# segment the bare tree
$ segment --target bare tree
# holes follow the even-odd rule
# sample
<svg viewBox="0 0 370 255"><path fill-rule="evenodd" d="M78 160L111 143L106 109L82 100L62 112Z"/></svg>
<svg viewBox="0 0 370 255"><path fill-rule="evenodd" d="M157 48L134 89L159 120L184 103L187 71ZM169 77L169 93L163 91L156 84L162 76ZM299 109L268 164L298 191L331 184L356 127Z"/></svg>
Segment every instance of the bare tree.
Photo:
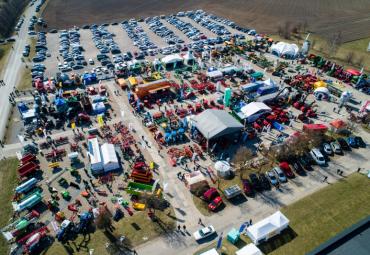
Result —
<svg viewBox="0 0 370 255"><path fill-rule="evenodd" d="M338 32L333 34L329 37L328 42L328 53L330 57L333 57L336 53L338 49L342 42L342 36L341 31Z"/></svg>
<svg viewBox="0 0 370 255"><path fill-rule="evenodd" d="M351 64L353 61L354 57L354 53L355 52L351 51L347 53L345 57L346 63Z"/></svg>
<svg viewBox="0 0 370 255"><path fill-rule="evenodd" d="M112 225L112 220L111 222L112 216L112 214L111 213L106 206L100 206L99 209L99 214L96 219L95 222L98 229L106 230L110 230L110 228Z"/></svg>
<svg viewBox="0 0 370 255"><path fill-rule="evenodd" d="M283 29L281 25L278 26L278 31L277 32L279 36L282 36L283 34Z"/></svg>
<svg viewBox="0 0 370 255"><path fill-rule="evenodd" d="M288 20L286 23L285 21L285 25L284 23L282 34L285 39L290 39L291 35L291 24Z"/></svg>
<svg viewBox="0 0 370 255"><path fill-rule="evenodd" d="M237 168L241 168L241 167L245 166L246 162L253 158L254 156L253 152L249 149L245 147L240 147L236 152L233 158L233 162Z"/></svg>
<svg viewBox="0 0 370 255"><path fill-rule="evenodd" d="M302 24L302 33L306 33L308 28L308 23L306 19Z"/></svg>
<svg viewBox="0 0 370 255"><path fill-rule="evenodd" d="M358 66L363 66L364 64L365 57L362 55L361 55L357 58L356 63Z"/></svg>

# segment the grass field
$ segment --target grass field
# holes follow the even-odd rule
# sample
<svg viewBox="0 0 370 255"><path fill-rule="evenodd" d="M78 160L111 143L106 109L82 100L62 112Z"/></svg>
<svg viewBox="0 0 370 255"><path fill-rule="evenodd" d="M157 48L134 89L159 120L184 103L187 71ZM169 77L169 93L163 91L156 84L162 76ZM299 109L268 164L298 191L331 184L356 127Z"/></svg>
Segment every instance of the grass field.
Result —
<svg viewBox="0 0 370 255"><path fill-rule="evenodd" d="M18 163L18 160L15 158L8 158L10 159L1 160L0 163L0 205L1 203L0 212L0 227L6 226L8 224L13 212L13 208L12 207L11 202L13 195L14 190L17 185L17 175L16 171ZM8 254L8 246L5 240L0 236L0 254Z"/></svg>
<svg viewBox="0 0 370 255"><path fill-rule="evenodd" d="M311 195L304 198L293 204L281 209L290 221L290 228L281 235L258 247L266 254L281 255L297 255L304 254L312 250L319 245L370 214L370 206L369 179L363 175L355 173L334 184L330 185ZM247 238L243 236L243 240L236 246L232 245L224 239L223 244L223 251L225 255L235 254L235 251L245 244L251 242ZM214 243L209 246L196 253L196 255L217 245Z"/></svg>
<svg viewBox="0 0 370 255"><path fill-rule="evenodd" d="M134 246L145 242L174 229L175 227L175 219L173 209L168 209L163 212L157 210L156 214L158 218L158 222L152 222L148 217L145 212L140 212L136 213L131 217L126 215L126 217L113 225L115 229L112 234L107 233L99 230L90 235L90 240L84 240L83 236L79 235L77 239L70 242L64 245L59 242L54 242L52 246L46 250L41 254L50 255L77 254L87 254L90 249L94 249L94 254L110 254L106 248L106 243L112 242L114 238L118 238L123 235L127 239L130 246Z"/></svg>
<svg viewBox="0 0 370 255"><path fill-rule="evenodd" d="M8 43L6 44L0 45L0 76L4 68L5 64L7 60L7 57L10 51L11 51L12 43Z"/></svg>
<svg viewBox="0 0 370 255"><path fill-rule="evenodd" d="M21 78L17 87L19 89L17 90L23 91L27 90L32 89L32 77L29 69L25 69L25 67L22 71L21 76Z"/></svg>

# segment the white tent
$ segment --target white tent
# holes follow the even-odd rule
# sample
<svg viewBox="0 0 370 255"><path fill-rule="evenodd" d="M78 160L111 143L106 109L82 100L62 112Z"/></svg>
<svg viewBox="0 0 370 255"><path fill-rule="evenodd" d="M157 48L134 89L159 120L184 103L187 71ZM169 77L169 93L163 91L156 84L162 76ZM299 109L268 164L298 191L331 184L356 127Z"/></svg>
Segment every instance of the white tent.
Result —
<svg viewBox="0 0 370 255"><path fill-rule="evenodd" d="M272 109L265 104L261 102L252 102L242 107L239 116L248 121L246 122L253 122L257 119L263 114L270 112L271 112Z"/></svg>
<svg viewBox="0 0 370 255"><path fill-rule="evenodd" d="M207 181L203 174L199 171L194 171L190 173L186 173L184 177L185 177L185 181L186 185L189 189L189 190L193 190L193 188L197 187L198 184L203 183L207 183Z"/></svg>
<svg viewBox="0 0 370 255"><path fill-rule="evenodd" d="M278 234L283 230L287 228L289 224L289 220L279 211L277 211L277 212L270 216L262 220L247 228L246 232L248 236L253 242L253 243L257 245L258 244L262 241L266 241L270 238Z"/></svg>
<svg viewBox="0 0 370 255"><path fill-rule="evenodd" d="M120 168L119 164L113 144L104 143L101 147L101 152L103 160L104 171L106 172L116 170Z"/></svg>
<svg viewBox="0 0 370 255"><path fill-rule="evenodd" d="M183 56L184 61L185 59L185 64L189 65L193 65L195 62L195 58L192 53L193 52L189 51Z"/></svg>
<svg viewBox="0 0 370 255"><path fill-rule="evenodd" d="M94 174L101 172L103 170L103 166L100 148L99 145L97 138L93 138L88 140L88 155L90 160L91 170Z"/></svg>
<svg viewBox="0 0 370 255"><path fill-rule="evenodd" d="M215 71L207 72L207 74L206 74L208 78L213 79L219 79L223 77L223 76L222 72L218 70L213 70Z"/></svg>
<svg viewBox="0 0 370 255"><path fill-rule="evenodd" d="M165 64L173 64L177 62L183 62L183 58L178 54L172 54L174 55L169 55L162 58L161 61Z"/></svg>
<svg viewBox="0 0 370 255"><path fill-rule="evenodd" d="M218 176L223 177L229 176L231 171L231 167L229 163L226 161L217 161L214 166L216 171L217 171Z"/></svg>
<svg viewBox="0 0 370 255"><path fill-rule="evenodd" d="M212 249L207 251L200 254L201 255L219 255L219 254L215 248Z"/></svg>
<svg viewBox="0 0 370 255"><path fill-rule="evenodd" d="M294 58L297 54L298 54L299 50L298 46L295 44L291 44L284 42L279 42L277 43L272 45L271 48L272 53L274 53L280 57L284 55L288 57Z"/></svg>
<svg viewBox="0 0 370 255"><path fill-rule="evenodd" d="M236 250L236 255L263 255L263 254L257 246L252 243L249 244L245 246L241 249L237 251Z"/></svg>
<svg viewBox="0 0 370 255"><path fill-rule="evenodd" d="M263 81L264 86L275 86L276 85L274 81L271 79L266 79L268 80Z"/></svg>

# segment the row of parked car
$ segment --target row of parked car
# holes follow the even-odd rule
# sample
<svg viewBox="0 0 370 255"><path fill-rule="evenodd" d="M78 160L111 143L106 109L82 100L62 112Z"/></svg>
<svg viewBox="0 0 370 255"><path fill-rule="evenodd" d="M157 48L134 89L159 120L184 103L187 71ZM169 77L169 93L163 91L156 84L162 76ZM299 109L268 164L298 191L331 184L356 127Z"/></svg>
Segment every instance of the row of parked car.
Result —
<svg viewBox="0 0 370 255"><path fill-rule="evenodd" d="M203 35L199 29L195 27L190 23L179 19L178 17L174 16L170 16L166 17L167 22L174 26L181 31L190 39L194 41L196 41L202 39L206 39L205 35Z"/></svg>
<svg viewBox="0 0 370 255"><path fill-rule="evenodd" d="M154 17L145 19L145 21L148 25L151 30L157 35L163 38L166 43L171 45L174 44L183 43L185 42L171 30L163 24L158 16Z"/></svg>
<svg viewBox="0 0 370 255"><path fill-rule="evenodd" d="M105 54L110 53L115 54L119 54L122 52L121 51L117 43L113 40L114 34L109 32L106 28L105 26L100 26L94 25L90 27L90 28L93 35L92 39L93 39L95 46L99 49L100 53Z"/></svg>
<svg viewBox="0 0 370 255"><path fill-rule="evenodd" d="M15 31L19 31L24 22L24 18L22 17L21 16L15 27Z"/></svg>
<svg viewBox="0 0 370 255"><path fill-rule="evenodd" d="M32 61L35 62L42 62L47 58L45 57L50 57L51 55L48 51L47 43L46 38L45 32L38 32L37 35L37 41L35 47L36 54L33 58Z"/></svg>
<svg viewBox="0 0 370 255"><path fill-rule="evenodd" d="M76 29L72 29L68 30L62 30L59 36L59 54L63 59L63 63L58 63L58 67L60 71L64 72L68 72L68 71L81 69L88 64L85 58L82 53L84 50L80 43L80 32Z"/></svg>
<svg viewBox="0 0 370 255"><path fill-rule="evenodd" d="M231 34L229 30L224 26L217 23L211 20L211 18L204 12L196 12L196 13L189 15L189 17L202 26L206 28L210 31L219 36L223 35L227 35Z"/></svg>
<svg viewBox="0 0 370 255"><path fill-rule="evenodd" d="M121 23L123 28L127 33L129 37L133 42L133 44L143 51L143 50L154 49L158 48L150 39L148 35L144 32L143 28L139 25L137 21L133 19L128 20L130 21L124 21Z"/></svg>
<svg viewBox="0 0 370 255"><path fill-rule="evenodd" d="M352 148L365 148L366 144L360 136L353 136L346 139L342 138L328 142L324 142L320 148L314 148L309 152L300 157L295 158L291 158L286 161L282 161L279 165L270 170L265 173L261 173L259 174L253 173L249 175L249 179L244 179L243 184L244 192L248 195L252 195L256 192L259 192L271 189L271 186L277 186L281 183L287 182L289 178L295 178L295 173L299 175L304 175L305 171L312 171L313 169L312 165L316 164L322 166L327 164L329 156L334 156L334 154L343 155L343 151L348 151Z"/></svg>
<svg viewBox="0 0 370 255"><path fill-rule="evenodd" d="M45 0L41 0L40 2L36 7L35 11L38 13L41 9L42 5L47 1Z"/></svg>

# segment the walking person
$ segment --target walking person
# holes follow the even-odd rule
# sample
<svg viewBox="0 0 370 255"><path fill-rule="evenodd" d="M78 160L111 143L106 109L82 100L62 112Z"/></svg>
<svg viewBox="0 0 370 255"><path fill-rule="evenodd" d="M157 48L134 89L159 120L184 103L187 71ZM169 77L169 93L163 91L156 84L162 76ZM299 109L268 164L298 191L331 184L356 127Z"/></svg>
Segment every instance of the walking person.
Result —
<svg viewBox="0 0 370 255"><path fill-rule="evenodd" d="M183 225L183 231L186 232L186 225Z"/></svg>
<svg viewBox="0 0 370 255"><path fill-rule="evenodd" d="M198 223L199 225L203 225L202 219L200 218L199 217Z"/></svg>

